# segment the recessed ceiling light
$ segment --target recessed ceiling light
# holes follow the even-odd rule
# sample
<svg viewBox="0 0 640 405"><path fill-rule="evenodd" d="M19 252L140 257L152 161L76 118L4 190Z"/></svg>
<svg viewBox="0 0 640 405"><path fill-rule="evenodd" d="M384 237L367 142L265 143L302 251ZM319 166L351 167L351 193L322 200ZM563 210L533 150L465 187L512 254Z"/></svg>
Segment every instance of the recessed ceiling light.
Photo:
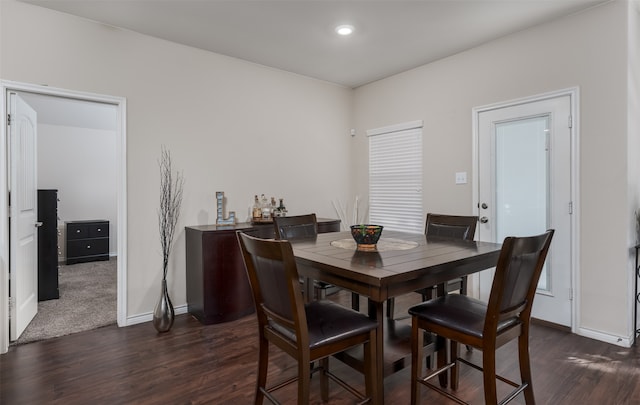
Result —
<svg viewBox="0 0 640 405"><path fill-rule="evenodd" d="M346 36L352 34L354 30L354 27L350 25L341 25L337 27L336 26L335 30L339 35Z"/></svg>

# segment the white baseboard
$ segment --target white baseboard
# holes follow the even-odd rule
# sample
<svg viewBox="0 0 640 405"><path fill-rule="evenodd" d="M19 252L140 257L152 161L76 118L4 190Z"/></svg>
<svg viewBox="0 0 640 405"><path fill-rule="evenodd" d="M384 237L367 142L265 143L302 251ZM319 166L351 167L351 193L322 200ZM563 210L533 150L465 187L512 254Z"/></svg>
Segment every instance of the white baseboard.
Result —
<svg viewBox="0 0 640 405"><path fill-rule="evenodd" d="M140 314L127 317L126 325L118 325L121 326L129 326L142 323L149 322L153 321L153 311L148 313ZM174 307L174 311L176 315L184 314L188 312L187 303L179 306Z"/></svg>
<svg viewBox="0 0 640 405"><path fill-rule="evenodd" d="M622 347L629 348L633 342L632 337L622 337L609 334L598 331L585 328L578 328L577 333L578 335L590 338L608 343Z"/></svg>

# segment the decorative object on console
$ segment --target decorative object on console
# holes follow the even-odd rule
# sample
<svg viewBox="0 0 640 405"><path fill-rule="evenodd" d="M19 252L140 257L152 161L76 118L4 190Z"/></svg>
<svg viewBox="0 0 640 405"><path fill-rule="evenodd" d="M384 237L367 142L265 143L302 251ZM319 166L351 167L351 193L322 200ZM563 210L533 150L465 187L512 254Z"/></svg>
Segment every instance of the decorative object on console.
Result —
<svg viewBox="0 0 640 405"><path fill-rule="evenodd" d="M217 212L216 225L231 225L235 224L235 211L229 211L229 218L224 218L224 192L216 192Z"/></svg>
<svg viewBox="0 0 640 405"><path fill-rule="evenodd" d="M383 226L379 225L362 224L358 225L351 225L351 234L353 238L356 242L358 251L376 251L376 246L383 230Z"/></svg>
<svg viewBox="0 0 640 405"><path fill-rule="evenodd" d="M345 231L351 225L361 224L367 222L368 214L368 207L365 201L362 207L359 196L355 196L353 207L350 211L348 205L343 206L340 200L332 201L335 210Z"/></svg>
<svg viewBox="0 0 640 405"><path fill-rule="evenodd" d="M250 210L251 223L256 224L273 224L273 217L285 217L288 211L284 205L283 198L278 199L280 200L279 206L277 206L275 197L271 197L271 201L268 200L264 193L262 194L259 200L257 193L254 197L254 202Z"/></svg>
<svg viewBox="0 0 640 405"><path fill-rule="evenodd" d="M287 210L285 206L284 205L283 198L280 198L279 201L279 206L275 209L274 213L274 217L285 217L287 213Z"/></svg>
<svg viewBox="0 0 640 405"><path fill-rule="evenodd" d="M181 172L177 172L174 180L172 170L170 152L162 147L159 161L160 175L160 206L158 212L160 239L163 257L163 274L160 299L156 305L153 314L153 324L158 332L166 332L170 330L173 324L175 315L174 309L169 297L166 280L167 276L169 258L174 239L175 230L179 217L183 193L184 178Z"/></svg>

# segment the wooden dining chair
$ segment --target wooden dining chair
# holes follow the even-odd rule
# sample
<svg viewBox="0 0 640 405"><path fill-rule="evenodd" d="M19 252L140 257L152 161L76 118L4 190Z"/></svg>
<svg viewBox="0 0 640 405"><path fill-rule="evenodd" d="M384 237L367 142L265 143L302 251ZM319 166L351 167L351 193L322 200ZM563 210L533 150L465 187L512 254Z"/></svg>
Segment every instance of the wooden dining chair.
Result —
<svg viewBox="0 0 640 405"><path fill-rule="evenodd" d="M376 346L377 322L362 314L328 300L316 300L305 304L299 284L299 277L290 241L256 238L238 231L237 235L253 295L258 320L259 360L254 404L261 405L265 397L275 404L279 403L271 392L297 380L298 387L297 404L302 405L309 404L309 389L311 373L320 370L320 383L322 400L327 402L329 379L337 382L362 401L378 398L375 376L377 372ZM329 356L361 344L365 352L365 396L329 371ZM267 387L267 379L269 360L269 344L273 344L297 360L298 364L297 376ZM310 365L317 361L321 365L311 371Z"/></svg>
<svg viewBox="0 0 640 405"><path fill-rule="evenodd" d="M437 237L473 241L478 220L478 216L470 216L448 215L431 213L427 213L425 228L425 234L430 237ZM463 276L449 281L443 285L424 288L414 291L422 296L422 301L426 301L433 298L435 294L439 290L441 294L455 292L466 295L467 291L467 277ZM395 311L393 298L387 301L387 317L393 317Z"/></svg>
<svg viewBox="0 0 640 405"><path fill-rule="evenodd" d="M464 363L483 372L485 405L497 404L496 378L516 388L500 404L507 403L523 391L527 405L535 404L529 355L529 331L531 311L539 278L542 271L554 231L549 230L543 234L529 237L508 237L504 240L498 260L488 303L460 294L446 294L412 307L408 310L412 318L412 348L411 405L419 404L420 385L424 385L461 404L466 403L450 392L430 382L431 378L450 371L452 392L458 388L458 363ZM424 331L434 333L448 340L450 361L423 377L421 363ZM496 374L496 350L517 337L521 383L517 383ZM482 367L458 357L458 343L478 348L482 351Z"/></svg>
<svg viewBox="0 0 640 405"><path fill-rule="evenodd" d="M276 239L284 239L292 241L316 237L318 233L317 219L315 213L310 214L284 217L274 217L274 230ZM330 290L337 290L337 287L325 282L315 280L311 280L313 283L314 299L325 299ZM301 278L301 283L305 283L305 280Z"/></svg>
<svg viewBox="0 0 640 405"><path fill-rule="evenodd" d="M315 238L318 233L317 219L315 213L303 215L282 217L274 217L274 228L276 239L284 239L292 241L300 240L308 238ZM339 288L329 283L317 280L310 280L313 283L314 299L325 299L327 295L337 292ZM359 302L357 294L352 293L352 308L357 310L360 308L353 303ZM300 281L304 283L305 279Z"/></svg>
<svg viewBox="0 0 640 405"><path fill-rule="evenodd" d="M315 213L295 216L275 217L273 218L274 228L276 239L283 239L292 240L308 238L315 238L318 233L318 228L317 219Z"/></svg>
<svg viewBox="0 0 640 405"><path fill-rule="evenodd" d="M478 220L478 216L468 216L448 215L428 213L425 226L425 233L427 236L448 238L472 241L474 240L476 228ZM464 295L467 295L467 275L459 278L448 281L444 286L445 293L457 292ZM423 301L433 298L433 288L416 291L423 296Z"/></svg>

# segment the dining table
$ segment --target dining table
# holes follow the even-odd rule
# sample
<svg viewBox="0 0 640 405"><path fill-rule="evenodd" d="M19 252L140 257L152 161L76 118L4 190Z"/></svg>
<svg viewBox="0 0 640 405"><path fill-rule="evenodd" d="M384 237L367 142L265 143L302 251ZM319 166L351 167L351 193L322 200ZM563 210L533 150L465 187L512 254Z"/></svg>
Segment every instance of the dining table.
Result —
<svg viewBox="0 0 640 405"><path fill-rule="evenodd" d="M386 376L410 365L410 325L402 325L384 316L383 307L385 301L424 288L437 285L496 266L502 245L488 242L457 240L398 231L384 230L379 241L373 248L359 249L350 232L335 232L318 234L316 238L291 242L300 276L309 280L320 280L351 291L368 298L368 315L378 323L376 347L377 363L373 404L384 404L384 380ZM312 283L306 282L306 295L312 294ZM394 346L393 335L404 344ZM345 360L360 361L356 354ZM398 333L403 326L406 333Z"/></svg>

